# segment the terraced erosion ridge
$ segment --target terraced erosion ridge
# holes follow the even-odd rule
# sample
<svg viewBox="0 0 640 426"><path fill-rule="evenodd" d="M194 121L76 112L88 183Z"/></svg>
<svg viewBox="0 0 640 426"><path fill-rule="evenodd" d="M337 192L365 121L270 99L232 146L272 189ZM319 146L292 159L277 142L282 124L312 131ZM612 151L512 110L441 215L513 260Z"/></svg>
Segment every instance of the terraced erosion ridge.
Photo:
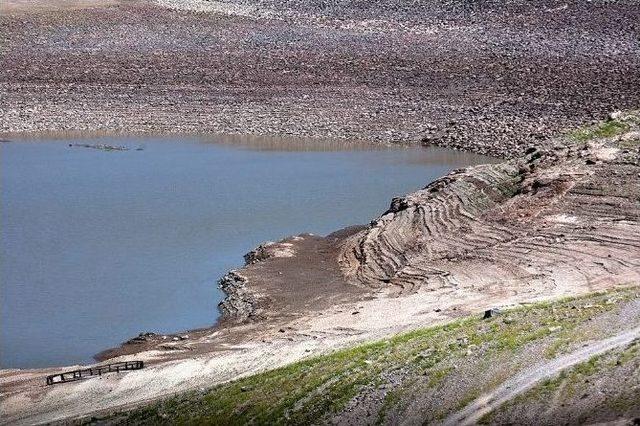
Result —
<svg viewBox="0 0 640 426"><path fill-rule="evenodd" d="M457 170L416 192L392 201L389 210L362 229L353 228L322 238L301 236L281 242L264 245L246 256L247 266L226 276L221 285L231 296L221 305L226 317L241 320L266 317L274 307L286 311L294 297L277 294L277 289L317 292L318 282L332 282L337 290L346 284L363 292L383 292L393 298L427 292L449 291L453 294L472 292L530 297L607 287L640 281L640 187L638 115L618 113L615 119L562 140L549 149L530 148L523 159ZM308 261L311 251L336 256L340 274L330 279L326 275L332 261L321 257L324 277L316 269L318 265ZM612 138L597 137L604 132L620 133Z"/></svg>
<svg viewBox="0 0 640 426"><path fill-rule="evenodd" d="M515 284L513 291L522 291L520 283L527 282L527 288L543 293L561 285L587 286L597 281L638 280L640 229L638 225L638 169L632 162L637 153L617 158L616 149L604 146L588 149L577 147L557 147L546 153L533 149L523 162L484 166L452 173L421 191L393 201L390 209L367 229L350 238L341 257L342 269L351 282L376 288L391 286L397 293L413 292L422 287L428 290L442 288L486 288L499 287L505 290Z"/></svg>

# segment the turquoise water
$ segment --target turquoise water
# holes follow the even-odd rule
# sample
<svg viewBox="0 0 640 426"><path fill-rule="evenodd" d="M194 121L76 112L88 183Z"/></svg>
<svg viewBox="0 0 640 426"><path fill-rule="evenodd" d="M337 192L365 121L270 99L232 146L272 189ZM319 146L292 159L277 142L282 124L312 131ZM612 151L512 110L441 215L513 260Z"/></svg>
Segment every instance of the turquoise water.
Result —
<svg viewBox="0 0 640 426"><path fill-rule="evenodd" d="M155 139L101 139L18 141L0 144L1 184L1 332L0 361L2 367L35 367L90 362L94 354L144 331L171 332L212 325L218 316L217 304L223 296L217 288L217 279L230 269L242 265L242 255L260 243L303 232L325 234L349 225L366 223L388 208L391 198L420 188L454 168L487 161L482 157L450 151L418 149L355 149L333 144L324 151L317 145L211 143L195 139L177 140ZM68 145L72 143L125 145L130 151L107 151Z"/></svg>

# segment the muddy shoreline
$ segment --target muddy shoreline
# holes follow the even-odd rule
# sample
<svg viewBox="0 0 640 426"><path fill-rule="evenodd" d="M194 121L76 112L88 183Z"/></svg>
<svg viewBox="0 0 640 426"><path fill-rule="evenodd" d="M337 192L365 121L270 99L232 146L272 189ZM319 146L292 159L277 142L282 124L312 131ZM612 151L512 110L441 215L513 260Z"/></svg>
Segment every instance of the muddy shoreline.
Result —
<svg viewBox="0 0 640 426"><path fill-rule="evenodd" d="M245 266L230 271L217 281L219 287L227 296L217 305L221 315L212 327L192 329L170 334L161 334L142 332L116 347L106 349L95 355L94 359L100 362L126 355L131 355L159 348L173 350L185 343L213 334L228 333L225 343L240 342L250 337L254 330L247 336L242 326L255 326L268 328L307 314L308 309L318 313L346 302L370 296L367 291L349 285L343 277L336 261L342 244L348 238L363 230L366 226L351 226L322 237L310 234L291 236L277 242L265 243L245 254ZM322 284L311 288L299 286L301 280ZM207 348L204 352L216 350L214 346ZM259 263L269 260L267 266Z"/></svg>

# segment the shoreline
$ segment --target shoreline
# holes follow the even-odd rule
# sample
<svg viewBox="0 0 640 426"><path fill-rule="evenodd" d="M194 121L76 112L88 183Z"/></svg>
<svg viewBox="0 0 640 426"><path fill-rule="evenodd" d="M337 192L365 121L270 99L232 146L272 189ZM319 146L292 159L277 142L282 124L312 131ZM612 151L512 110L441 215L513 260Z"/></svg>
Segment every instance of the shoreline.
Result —
<svg viewBox="0 0 640 426"><path fill-rule="evenodd" d="M204 11L176 10L148 1L106 2L68 12L67 4L47 5L49 12L1 10L0 23L6 36L0 80L0 133L79 131L173 134L200 132L348 139L385 143L427 144L495 156L504 162L454 171L418 191L391 200L390 209L363 228L321 237L302 234L260 248L238 272L243 278L230 284L238 298L226 307L237 316L225 327L204 328L176 341L154 337L123 352L108 352L118 360L135 355L149 366L140 372L45 388L41 377L58 369L0 370L2 423L35 423L77 418L139 404L184 391L204 388L360 343L451 320L488 309L610 289L640 281L640 153L637 114L618 114L603 125L594 123L612 112L640 107L640 47L637 42L640 9L629 3L572 1L561 10L554 1L490 3L463 13L438 2L414 9L394 0L363 9L349 2L325 10L306 0L283 3L267 0L258 5L268 13L255 13L255 1L238 0L236 10L208 10L207 1L193 0L188 7ZM558 135L577 125L593 126L567 138Z"/></svg>
<svg viewBox="0 0 640 426"><path fill-rule="evenodd" d="M103 346L99 351L91 356L96 362L102 362L114 357L138 353L158 346L169 347L174 344L174 339L184 345L182 336L188 335L191 340L217 331L222 327L227 328L235 321L225 321L222 315L209 325L196 328L187 328L162 332L152 329L141 329L138 335L123 336L123 341L115 345ZM272 139L266 141L266 149L283 149L295 151L299 149L307 151L307 140L293 139L286 141L282 141L274 147ZM243 255L249 263L237 266L241 269L259 259L262 255L257 255L255 251L262 250L264 256L268 258L267 250L262 245ZM345 144L329 141L321 144L316 149L335 149L339 150L346 149L354 149L351 144ZM353 230L363 229L365 225L355 225L333 232L329 235L322 237L307 235L307 238L319 239L347 233ZM433 155L437 164L447 164L446 149L435 148ZM35 366L20 369L26 370L37 370L42 369L65 368L65 364L57 365ZM365 146L360 144L355 148L372 149L401 149L405 147L381 147L370 143ZM262 140L256 145L250 137L248 145L253 149L263 149ZM192 135L188 138L197 140L208 137L204 135ZM164 135L168 143L177 143L171 135ZM429 153L428 158L432 157L431 151L424 147L412 147ZM235 140L214 141L214 143L235 144ZM226 297L221 303L225 303L228 298L235 295L226 291ZM78 138L87 138L95 135L85 135L77 134ZM230 274L226 274L214 281L218 283ZM498 160L487 157L487 164ZM294 239L298 237L288 236L285 240ZM20 139L14 139L13 142L20 143ZM48 138L52 135L43 135L43 138ZM135 146L135 138L130 146ZM26 139L31 135L22 135ZM441 154L445 154L445 158L440 158ZM120 137L127 138L123 135L116 135ZM375 215L377 211L370 214ZM118 143L117 139L114 143Z"/></svg>
<svg viewBox="0 0 640 426"><path fill-rule="evenodd" d="M392 200L389 210L364 227L348 229L322 237L304 234L259 247L247 255L247 264L235 272L244 277L240 302L251 296L251 311L234 310L240 314L224 325L201 330L175 342L154 337L140 345L115 349L112 360L143 359L148 367L140 372L45 389L39 384L43 376L56 369L1 371L0 378L3 396L1 404L9 422L53 421L138 404L185 390L210 386L344 347L443 322L492 308L616 288L640 279L627 245L639 244L640 220L612 221L610 215L637 215L637 202L632 201L639 190L639 153L615 147L626 140L627 133L609 140L596 139L583 145L559 145L555 150L533 150L522 160L470 167L449 173L418 192ZM574 260L559 268L545 253L552 248L551 253L589 253L595 259ZM599 197L582 199L581 188L602 187ZM431 251L412 253L423 245L415 238L429 238ZM405 216L431 210L435 215L419 220ZM475 248L472 256L461 251L458 240ZM80 408L77 403L88 398L92 401L91 409ZM408 224L428 223L425 229L407 229ZM492 230L494 243L486 245L487 230ZM458 209L453 200L466 200ZM31 401L28 408L23 405L24 397ZM538 231L531 236L527 230L533 227ZM441 230L430 236L428 229ZM447 223L438 218L449 216ZM527 248L526 254L517 245Z"/></svg>

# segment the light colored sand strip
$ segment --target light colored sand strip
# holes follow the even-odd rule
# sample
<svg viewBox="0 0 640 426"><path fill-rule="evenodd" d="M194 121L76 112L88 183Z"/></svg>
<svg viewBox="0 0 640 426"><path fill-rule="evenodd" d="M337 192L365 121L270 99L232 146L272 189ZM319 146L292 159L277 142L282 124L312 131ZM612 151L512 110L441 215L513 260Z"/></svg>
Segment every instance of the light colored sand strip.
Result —
<svg viewBox="0 0 640 426"><path fill-rule="evenodd" d="M204 0L155 0L156 4L169 9L194 11L246 17L253 18L259 18L272 17L273 12L264 8L260 8L246 4L223 1L218 1L212 0L208 1Z"/></svg>

